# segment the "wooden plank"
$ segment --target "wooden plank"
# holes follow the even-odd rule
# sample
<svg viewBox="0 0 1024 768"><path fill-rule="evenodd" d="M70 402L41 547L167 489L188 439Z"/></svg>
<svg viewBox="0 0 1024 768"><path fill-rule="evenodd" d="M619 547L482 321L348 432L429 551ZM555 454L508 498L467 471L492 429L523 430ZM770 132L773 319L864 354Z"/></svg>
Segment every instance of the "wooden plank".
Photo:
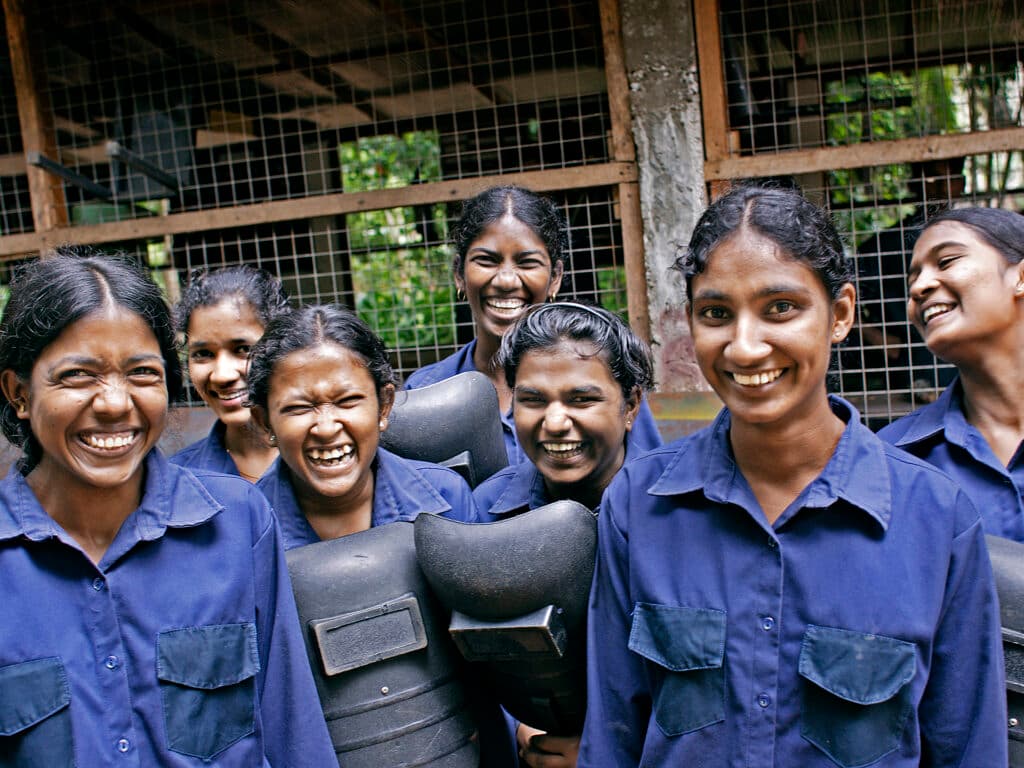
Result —
<svg viewBox="0 0 1024 768"><path fill-rule="evenodd" d="M727 91L723 66L723 58L721 45L718 0L694 0L693 6L698 60L698 71L704 132L705 155L708 161L718 161L729 156L728 117Z"/></svg>
<svg viewBox="0 0 1024 768"><path fill-rule="evenodd" d="M643 244L643 224L639 193L639 185L635 183L626 183L618 185L619 201L623 246L623 258L625 269L628 314L631 328L643 339L649 342L651 337L651 328L648 298L646 265Z"/></svg>
<svg viewBox="0 0 1024 768"><path fill-rule="evenodd" d="M93 244L153 239L175 234L224 229L397 207L460 201L473 196L496 183L521 185L539 192L616 185L637 180L636 166L630 162L603 164L420 184L396 189L386 189L354 193L340 193L147 218L0 237L0 260L23 257L35 251L42 251L66 242Z"/></svg>
<svg viewBox="0 0 1024 768"><path fill-rule="evenodd" d="M631 126L631 115L628 80L626 72L622 43L619 0L599 0L599 11L602 31L607 89L612 136L612 157L618 161L635 161L635 149Z"/></svg>
<svg viewBox="0 0 1024 768"><path fill-rule="evenodd" d="M857 144L839 147L826 147L706 161L704 167L705 177L708 181L783 175L795 175L830 170L924 161L977 154L1019 150L1024 149L1024 128L1017 127L965 134L950 134L927 137Z"/></svg>
<svg viewBox="0 0 1024 768"><path fill-rule="evenodd" d="M40 57L31 49L24 0L3 0L2 5L5 16L11 66L17 100L24 153L36 151L49 158L58 159L54 120L47 94L45 76ZM35 231L42 232L68 226L69 221L66 200L61 179L38 167L26 167Z"/></svg>

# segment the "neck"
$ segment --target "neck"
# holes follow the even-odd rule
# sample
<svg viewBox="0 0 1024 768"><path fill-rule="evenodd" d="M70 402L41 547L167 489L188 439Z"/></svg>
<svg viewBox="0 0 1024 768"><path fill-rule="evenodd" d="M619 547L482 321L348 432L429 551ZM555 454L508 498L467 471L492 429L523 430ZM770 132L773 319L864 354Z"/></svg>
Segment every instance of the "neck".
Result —
<svg viewBox="0 0 1024 768"><path fill-rule="evenodd" d="M372 525L372 519L374 495L374 473L370 472L368 476L369 482L365 482L357 489L341 497L329 497L314 493L305 493L296 488L296 497L300 509L313 529L322 540L328 540L370 529Z"/></svg>
<svg viewBox="0 0 1024 768"><path fill-rule="evenodd" d="M255 428L250 421L243 425L233 424L225 425L224 446L242 477L256 483L278 456L277 448L271 446L265 433Z"/></svg>
<svg viewBox="0 0 1024 768"><path fill-rule="evenodd" d="M1020 398L1021 381L1024 376L1024 347L1011 351L992 350L987 353L984 361L961 363L957 365L963 390L965 411L968 422L974 424L978 419L992 420L1008 424L1024 425L1024 400Z"/></svg>
<svg viewBox="0 0 1024 768"><path fill-rule="evenodd" d="M512 394L507 384L503 367L494 365L494 359L500 347L501 339L481 334L477 339L477 343L474 350L473 361L477 370L487 375L494 385L498 395L500 408L502 413L507 412L512 405Z"/></svg>
<svg viewBox="0 0 1024 768"><path fill-rule="evenodd" d="M42 507L80 546L93 563L99 563L126 519L141 503L145 472L143 467L127 482L113 488L99 488L68 480L65 473L55 472L44 460L25 479Z"/></svg>

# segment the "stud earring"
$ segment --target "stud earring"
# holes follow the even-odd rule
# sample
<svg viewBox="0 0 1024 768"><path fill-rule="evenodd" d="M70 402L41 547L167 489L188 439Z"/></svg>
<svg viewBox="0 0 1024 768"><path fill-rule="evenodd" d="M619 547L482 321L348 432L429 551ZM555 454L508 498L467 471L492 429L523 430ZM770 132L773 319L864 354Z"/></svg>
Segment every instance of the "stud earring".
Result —
<svg viewBox="0 0 1024 768"><path fill-rule="evenodd" d="M275 434L271 433L269 436L269 444L272 446L277 446L277 438Z"/></svg>
<svg viewBox="0 0 1024 768"><path fill-rule="evenodd" d="M379 429L380 431L384 431L386 427L386 423L383 419L379 421Z"/></svg>

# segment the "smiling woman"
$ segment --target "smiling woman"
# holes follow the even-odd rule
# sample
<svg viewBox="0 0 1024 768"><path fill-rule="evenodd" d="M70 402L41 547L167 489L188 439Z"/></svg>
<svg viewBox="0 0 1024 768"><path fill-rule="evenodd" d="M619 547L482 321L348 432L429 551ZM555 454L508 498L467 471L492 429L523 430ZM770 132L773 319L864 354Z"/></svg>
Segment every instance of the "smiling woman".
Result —
<svg viewBox="0 0 1024 768"><path fill-rule="evenodd" d="M947 754L963 765L1006 766L1005 718L998 609L981 523L971 502L948 477L876 438L849 403L827 394L825 382L832 346L845 338L856 316L850 264L828 215L792 190L737 187L711 205L698 222L680 266L686 280L691 333L698 364L725 407L709 428L625 464L605 491L598 520L598 557L588 619L588 709L578 764L588 766L743 764L818 766L917 766Z"/></svg>
<svg viewBox="0 0 1024 768"><path fill-rule="evenodd" d="M0 329L0 423L7 438L24 449L24 457L0 484L0 579L5 584L4 619L0 627L0 762L5 765L85 766L105 753L131 754L138 765L166 765L185 759L241 765L292 764L300 752L309 766L328 766L335 760L323 723L302 714L319 705L302 650L302 641L273 515L264 497L243 481L212 473L196 474L167 462L154 447L166 423L168 404L180 394L182 377L169 311L157 286L135 265L69 246L47 259L27 266L15 279Z"/></svg>
<svg viewBox="0 0 1024 768"><path fill-rule="evenodd" d="M880 431L880 437L933 464L954 477L981 512L987 533L1024 542L1024 402L1020 395L1020 383L1024 377L1024 215L1002 209L968 208L950 210L932 219L916 241L909 271L908 315L934 355L957 366L959 376L937 400Z"/></svg>

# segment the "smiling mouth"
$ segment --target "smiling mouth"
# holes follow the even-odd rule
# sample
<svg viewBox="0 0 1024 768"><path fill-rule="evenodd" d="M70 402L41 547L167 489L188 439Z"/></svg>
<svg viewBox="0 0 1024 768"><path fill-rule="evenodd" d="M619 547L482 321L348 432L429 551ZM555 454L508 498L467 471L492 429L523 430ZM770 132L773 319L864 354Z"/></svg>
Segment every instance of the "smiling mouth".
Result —
<svg viewBox="0 0 1024 768"><path fill-rule="evenodd" d="M921 312L921 317L923 325L927 325L929 321L937 316L943 315L953 310L954 304L942 303L930 305Z"/></svg>
<svg viewBox="0 0 1024 768"><path fill-rule="evenodd" d="M489 298L485 300L486 307L502 312L513 312L521 310L527 306L527 302L520 298Z"/></svg>
<svg viewBox="0 0 1024 768"><path fill-rule="evenodd" d="M126 448L134 444L137 440L139 436L140 432L122 432L111 434L90 433L81 435L81 439L88 447L101 451L114 451Z"/></svg>
<svg viewBox="0 0 1024 768"><path fill-rule="evenodd" d="M211 392L215 399L228 403L243 400L247 390L243 389L224 392Z"/></svg>
<svg viewBox="0 0 1024 768"><path fill-rule="evenodd" d="M566 460L583 453L583 445L581 441L566 441L562 442L550 442L542 443L541 446L547 456L557 460Z"/></svg>
<svg viewBox="0 0 1024 768"><path fill-rule="evenodd" d="M783 373L785 369L780 368L774 370L759 372L751 374L743 374L735 372L729 373L734 381L741 386L748 387L754 387L766 385L778 379Z"/></svg>
<svg viewBox="0 0 1024 768"><path fill-rule="evenodd" d="M354 456L355 452L354 446L350 444L344 446L327 449L322 449L314 448L307 451L306 455L308 459L314 466L325 467L333 467L340 466Z"/></svg>

